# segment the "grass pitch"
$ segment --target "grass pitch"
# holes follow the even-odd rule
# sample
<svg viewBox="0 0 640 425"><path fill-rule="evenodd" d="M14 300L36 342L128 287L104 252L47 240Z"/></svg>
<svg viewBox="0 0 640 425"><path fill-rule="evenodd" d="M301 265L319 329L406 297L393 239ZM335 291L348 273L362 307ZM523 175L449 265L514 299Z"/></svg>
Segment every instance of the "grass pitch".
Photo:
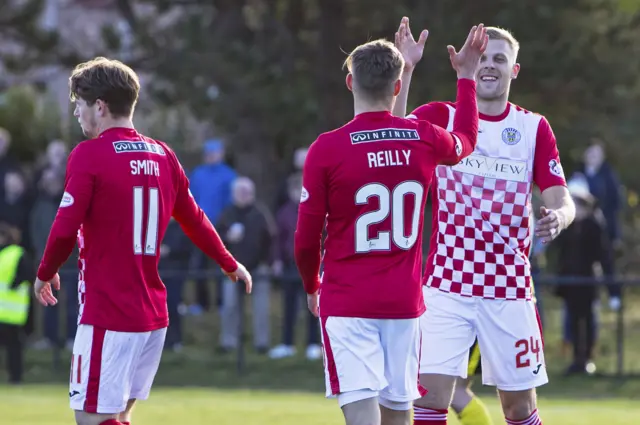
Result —
<svg viewBox="0 0 640 425"><path fill-rule="evenodd" d="M197 425L201 424L232 425L336 425L344 423L335 400L326 400L320 393L304 393L231 390L227 391L197 388L166 389L161 387L154 390L149 400L140 404L135 412L134 425ZM0 387L0 410L3 424L22 425L68 425L73 423L73 416L68 407L67 386L27 385L22 387ZM580 401L558 398L541 398L540 403L542 417L545 425L600 425L604 423L615 425L637 425L640 417L640 403L636 400L611 399L585 400ZM496 425L504 423L497 401L494 397L484 396L485 400L489 406ZM456 425L460 423L451 415L449 424Z"/></svg>

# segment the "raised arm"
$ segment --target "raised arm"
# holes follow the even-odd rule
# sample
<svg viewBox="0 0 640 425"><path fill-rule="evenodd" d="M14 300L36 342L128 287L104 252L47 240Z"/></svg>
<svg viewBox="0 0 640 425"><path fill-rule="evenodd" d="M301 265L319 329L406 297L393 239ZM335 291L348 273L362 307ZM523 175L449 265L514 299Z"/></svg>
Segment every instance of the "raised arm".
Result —
<svg viewBox="0 0 640 425"><path fill-rule="evenodd" d="M429 34L427 30L422 31L417 42L414 39L409 26L409 18L403 17L397 32L395 34L395 45L403 55L405 63L401 79L402 83L400 93L397 95L392 113L394 116L405 117L407 112L408 95L413 72L417 63L421 60L423 53L425 44Z"/></svg>

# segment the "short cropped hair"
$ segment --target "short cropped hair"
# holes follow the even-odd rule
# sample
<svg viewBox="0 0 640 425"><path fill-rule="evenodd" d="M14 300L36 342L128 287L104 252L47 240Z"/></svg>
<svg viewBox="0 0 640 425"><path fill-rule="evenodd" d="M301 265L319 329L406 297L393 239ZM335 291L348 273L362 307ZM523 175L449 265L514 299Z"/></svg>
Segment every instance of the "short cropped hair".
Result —
<svg viewBox="0 0 640 425"><path fill-rule="evenodd" d="M354 77L354 83L357 87L358 91L371 100L382 100L393 96L394 86L395 82L400 78L404 65L404 60L402 55L393 43L383 39L379 39L356 47L346 59L344 65Z"/></svg>
<svg viewBox="0 0 640 425"><path fill-rule="evenodd" d="M139 96L140 85L138 76L131 68L119 61L100 57L94 59L76 66L69 79L70 99L74 101L79 98L92 105L99 99L107 103L110 113L115 117L131 117Z"/></svg>
<svg viewBox="0 0 640 425"><path fill-rule="evenodd" d="M487 27L486 29L489 40L504 40L510 45L514 52L516 57L517 57L519 51L520 45L517 40L510 31L499 27Z"/></svg>

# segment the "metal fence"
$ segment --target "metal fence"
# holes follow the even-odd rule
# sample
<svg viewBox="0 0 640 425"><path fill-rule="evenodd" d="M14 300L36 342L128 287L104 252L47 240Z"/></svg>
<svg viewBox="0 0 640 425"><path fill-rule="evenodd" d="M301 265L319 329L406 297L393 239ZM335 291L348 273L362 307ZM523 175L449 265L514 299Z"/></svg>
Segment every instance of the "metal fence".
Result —
<svg viewBox="0 0 640 425"><path fill-rule="evenodd" d="M635 377L640 376L640 371L634 371L625 370L625 357L626 313L631 306L627 300L625 293L627 289L640 286L640 278L634 277L598 278L572 277L548 275L539 275L534 279L538 291L560 286L583 285L591 285L603 287L610 285L620 285L622 294L620 308L616 311L615 328L615 369L613 373L600 373L600 375L622 377ZM244 285L240 284L237 288L239 292L240 323L238 329L238 345L236 361L238 374L242 374L245 370L246 356L246 345L249 334L246 324L246 302L247 296L244 291ZM202 279L218 281L224 277L220 270L204 271L172 270L162 270L161 275L165 278L178 276L185 279L185 283L189 280ZM262 276L281 281L300 281L298 274L286 274L275 278L270 275ZM62 281L73 282L76 278L77 274L72 271L61 272ZM61 348L54 348L53 355L54 368L60 367Z"/></svg>

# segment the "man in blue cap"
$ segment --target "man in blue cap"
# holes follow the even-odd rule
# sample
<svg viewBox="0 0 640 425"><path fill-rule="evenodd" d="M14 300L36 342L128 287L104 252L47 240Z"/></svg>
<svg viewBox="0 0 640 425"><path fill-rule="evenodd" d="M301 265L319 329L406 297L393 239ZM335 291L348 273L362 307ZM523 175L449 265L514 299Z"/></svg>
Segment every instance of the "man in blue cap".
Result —
<svg viewBox="0 0 640 425"><path fill-rule="evenodd" d="M231 185L237 176L236 172L228 165L224 163L225 154L224 145L220 139L210 139L204 142L204 163L194 169L190 178L190 189L196 201L212 223L216 223L223 209L231 203ZM197 314L201 313L202 309L209 310L209 296L206 279L200 277L196 282L196 298L198 305L191 309L192 313ZM195 251L192 266L197 270L203 270L207 268L207 261L200 251Z"/></svg>

